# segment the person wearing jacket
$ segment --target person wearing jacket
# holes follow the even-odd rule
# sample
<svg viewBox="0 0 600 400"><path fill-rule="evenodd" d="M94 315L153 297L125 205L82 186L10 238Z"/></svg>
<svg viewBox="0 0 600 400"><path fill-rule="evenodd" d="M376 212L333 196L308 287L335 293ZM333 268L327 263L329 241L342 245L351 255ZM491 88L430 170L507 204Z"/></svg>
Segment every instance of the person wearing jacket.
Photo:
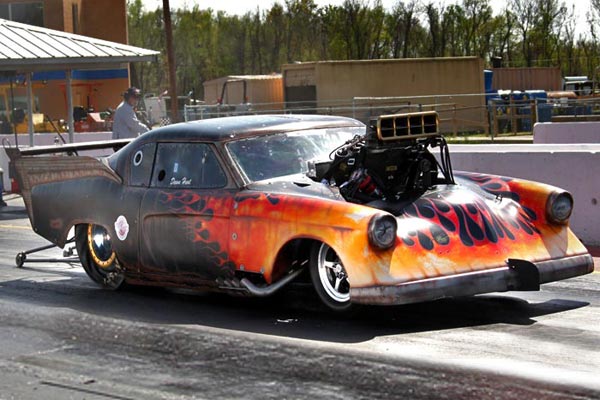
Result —
<svg viewBox="0 0 600 400"><path fill-rule="evenodd" d="M124 99L116 109L113 120L113 133L112 138L117 139L134 138L150 130L146 125L139 121L134 110L138 103L141 96L140 90L134 87L131 87L123 93Z"/></svg>

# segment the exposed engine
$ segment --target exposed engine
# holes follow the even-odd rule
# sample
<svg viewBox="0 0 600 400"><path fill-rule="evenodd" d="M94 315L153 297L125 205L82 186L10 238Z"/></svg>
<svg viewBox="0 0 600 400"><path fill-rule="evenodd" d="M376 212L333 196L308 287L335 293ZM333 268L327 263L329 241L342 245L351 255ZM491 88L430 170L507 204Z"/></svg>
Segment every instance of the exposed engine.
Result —
<svg viewBox="0 0 600 400"><path fill-rule="evenodd" d="M315 180L337 187L344 198L350 202L367 204L394 212L394 205L399 205L417 197L436 184L454 184L447 143L438 131L438 117L436 112L422 112L400 115L382 116L371 122L365 136L356 136L330 154L330 161L322 163L313 163L309 169L309 175ZM429 149L440 147L440 157L438 162Z"/></svg>

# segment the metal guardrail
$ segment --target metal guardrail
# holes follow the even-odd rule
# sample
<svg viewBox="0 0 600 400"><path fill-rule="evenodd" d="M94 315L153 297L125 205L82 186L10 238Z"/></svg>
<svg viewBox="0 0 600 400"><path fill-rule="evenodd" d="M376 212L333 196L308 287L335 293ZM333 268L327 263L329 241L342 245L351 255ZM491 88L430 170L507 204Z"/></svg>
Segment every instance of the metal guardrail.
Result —
<svg viewBox="0 0 600 400"><path fill-rule="evenodd" d="M449 114L447 116L441 115L441 121L447 125L447 121L467 122L471 125L477 125L472 130L481 130L486 131L488 125L459 115L463 112L479 109L483 110L483 106L462 105L455 102L447 101L453 96L419 96L420 104L406 99L412 99L405 97L399 101L394 98L358 98L347 100L329 100L314 102L259 103L234 105L184 105L184 117L186 121L237 115L283 114L298 114L302 113L345 116L355 118L367 123L371 119L383 114L390 114L423 111L436 111ZM460 131L463 126L454 126L453 131ZM422 101L427 99L435 101L430 103Z"/></svg>
<svg viewBox="0 0 600 400"><path fill-rule="evenodd" d="M345 100L302 101L279 103L249 103L237 105L186 105L184 111L185 121L240 115L281 114L297 114L302 113L345 116L356 118L365 123L379 115L421 111L437 111L440 116L440 121L442 132L455 134L469 132L477 132L490 135L492 139L499 134L515 134L519 132L532 132L534 123L549 121L557 116L570 115L589 115L600 114L600 97L588 99L554 99L542 100L536 99L516 100L509 97L502 99L496 94L490 102L484 104L490 94L456 94L452 95L432 95L389 97L357 97Z"/></svg>

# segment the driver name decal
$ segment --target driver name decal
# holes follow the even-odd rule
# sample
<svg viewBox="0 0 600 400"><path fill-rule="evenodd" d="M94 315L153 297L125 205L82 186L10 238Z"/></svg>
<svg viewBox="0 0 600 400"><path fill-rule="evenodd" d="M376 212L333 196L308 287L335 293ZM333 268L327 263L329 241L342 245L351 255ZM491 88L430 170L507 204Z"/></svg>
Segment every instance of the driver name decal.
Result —
<svg viewBox="0 0 600 400"><path fill-rule="evenodd" d="M192 179L186 177L180 178L182 179L177 179L174 177L172 177L169 184L172 185L190 186L192 183Z"/></svg>

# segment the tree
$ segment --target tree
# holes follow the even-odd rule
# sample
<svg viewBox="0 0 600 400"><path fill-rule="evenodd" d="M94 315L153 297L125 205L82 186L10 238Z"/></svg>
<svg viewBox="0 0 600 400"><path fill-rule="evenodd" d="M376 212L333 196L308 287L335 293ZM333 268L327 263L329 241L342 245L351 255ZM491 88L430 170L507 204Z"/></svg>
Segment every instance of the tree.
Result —
<svg viewBox="0 0 600 400"><path fill-rule="evenodd" d="M415 44L412 40L411 34L415 29L415 27L420 25L417 16L419 11L417 0L411 0L407 2L398 1L387 18L388 31L391 38L391 56L394 58L402 57L403 58L408 58L411 50L415 48ZM413 53L413 57L417 56Z"/></svg>
<svg viewBox="0 0 600 400"><path fill-rule="evenodd" d="M521 36L522 57L524 58L526 67L531 67L533 64L533 58L534 56L530 39L530 35L535 25L537 17L536 0L511 0L510 4L514 14L517 28Z"/></svg>
<svg viewBox="0 0 600 400"><path fill-rule="evenodd" d="M410 57L478 56L486 60L495 55L501 56L508 66L561 66L567 74L593 75L600 55L600 34L597 27L600 17L600 0L593 0L589 14L589 34L576 39L573 12L566 7L564 0L510 0L507 7L495 16L488 0L465 0L446 6L430 1L422 5L421 0L398 0L391 9L386 9L380 0L346 0L340 5L317 6L314 0L286 0L282 3L276 1L268 10L258 10L242 15L233 15L193 6L172 11L175 62L177 67L176 85L186 93L193 89L200 96L203 81L233 74L254 74L278 71L283 63L298 61L391 58ZM142 0L128 0L129 41L132 45L159 50L161 54L159 64L137 63L131 66L132 83L147 92L162 92L168 83L165 28L162 9L144 10Z"/></svg>

